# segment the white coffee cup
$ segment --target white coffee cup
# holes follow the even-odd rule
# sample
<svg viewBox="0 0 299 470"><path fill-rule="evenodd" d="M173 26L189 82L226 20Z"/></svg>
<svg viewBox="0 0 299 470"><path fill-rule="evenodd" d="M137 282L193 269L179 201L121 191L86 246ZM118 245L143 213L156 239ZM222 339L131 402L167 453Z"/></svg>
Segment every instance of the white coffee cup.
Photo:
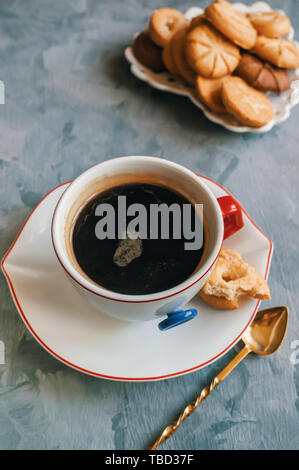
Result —
<svg viewBox="0 0 299 470"><path fill-rule="evenodd" d="M139 321L150 320L180 310L201 289L217 259L222 245L223 239L240 229L243 225L241 211L237 203L229 196L224 197L217 200L210 190L195 173L175 163L157 157L135 156L128 156L105 161L87 170L73 181L67 188L61 197L56 207L52 222L52 237L54 249L61 265L74 286L86 299L90 303L102 312L117 318L132 321ZM207 239L201 261L195 272L180 284L170 289L164 291L146 295L128 295L108 290L92 281L79 267L71 251L71 232L76 217L88 200L108 187L115 186L124 182L139 182L146 181L155 182L175 189L194 203L203 204L204 216L204 222L207 226Z"/></svg>

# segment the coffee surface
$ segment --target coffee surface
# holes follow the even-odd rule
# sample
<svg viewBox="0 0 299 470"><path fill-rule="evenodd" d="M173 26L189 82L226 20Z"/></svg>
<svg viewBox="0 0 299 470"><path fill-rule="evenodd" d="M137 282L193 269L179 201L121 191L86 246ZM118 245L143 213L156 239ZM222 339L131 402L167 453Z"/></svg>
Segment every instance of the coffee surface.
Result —
<svg viewBox="0 0 299 470"><path fill-rule="evenodd" d="M179 194L165 187L151 184L133 183L114 187L95 196L80 212L74 226L72 238L74 253L81 268L86 274L90 278L99 285L111 291L131 295L143 295L160 292L176 286L188 278L195 270L202 256L203 246L199 249L193 250L185 250L185 242L191 242L185 238L182 229L182 237L178 239L173 239L172 216L169 217L169 239L161 239L161 221L159 217L159 230L158 239L150 239L150 205L155 204L178 204L182 210L184 204L190 204L188 200ZM126 239L118 239L118 196L126 196L126 208L135 203L142 204L147 210L147 238L132 240L125 233ZM115 239L99 239L96 235L96 225L102 217L95 216L96 208L99 204L110 204L115 209ZM134 219L136 215L127 217L127 224ZM191 206L192 220L195 216L195 208Z"/></svg>

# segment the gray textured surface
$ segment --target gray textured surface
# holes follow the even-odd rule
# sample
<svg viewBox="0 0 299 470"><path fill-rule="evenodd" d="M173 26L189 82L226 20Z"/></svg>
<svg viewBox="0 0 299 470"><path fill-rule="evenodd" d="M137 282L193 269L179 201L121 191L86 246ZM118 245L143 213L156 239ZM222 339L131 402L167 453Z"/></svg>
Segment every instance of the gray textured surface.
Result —
<svg viewBox="0 0 299 470"><path fill-rule="evenodd" d="M270 305L288 304L291 315L288 335L282 348L275 357L265 359L250 357L231 375L163 447L167 449L280 449L299 448L299 367L290 362L292 341L299 339L298 295L299 254L298 249L298 183L299 107L293 110L291 118L265 135L235 135L209 122L188 100L156 91L132 76L122 54L134 32L144 26L154 8L161 5L160 1L47 0L8 1L0 0L0 77L6 85L6 104L0 106L0 204L1 254L7 250L25 219L39 199L51 188L74 177L92 165L113 156L136 154L163 156L202 173L224 185L237 196L260 227L274 240L275 248L270 278L272 297ZM117 383L85 376L62 365L42 349L26 330L11 299L5 280L1 274L0 338L6 345L6 365L0 367L0 449L134 449L148 446L159 430L177 415L180 409L233 357L234 351L202 371L167 381L143 384ZM299 9L297 0L276 1L271 5L283 7L290 16L299 33ZM193 4L182 0L169 3L185 10ZM205 6L208 1L193 2Z"/></svg>

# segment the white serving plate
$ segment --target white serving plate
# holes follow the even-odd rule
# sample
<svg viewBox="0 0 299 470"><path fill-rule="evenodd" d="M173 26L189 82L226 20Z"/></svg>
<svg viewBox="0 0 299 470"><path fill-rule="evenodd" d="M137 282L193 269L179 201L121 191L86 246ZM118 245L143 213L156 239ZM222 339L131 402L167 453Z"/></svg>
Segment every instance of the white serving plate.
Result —
<svg viewBox="0 0 299 470"><path fill-rule="evenodd" d="M291 82L291 88L280 95L268 94L274 110L274 118L266 125L260 128L255 128L244 126L237 121L232 115L220 115L208 109L199 99L194 88L178 77L172 75L168 72L156 73L139 62L134 55L132 46L125 49L125 56L131 66L131 72L139 79L160 90L188 97L196 106L200 108L208 119L222 126L231 131L241 133L247 132L258 133L263 133L272 129L275 125L284 121L290 116L291 109L299 102L299 68L289 71ZM241 3L235 3L234 5L237 10L243 13L262 11L271 11L272 9L266 2L257 2L250 6L245 5ZM196 7L191 7L184 15L189 19L203 13L203 9ZM294 30L292 27L288 39L293 40L294 36ZM299 47L299 43L296 41L297 46ZM283 13L283 10L278 10Z"/></svg>
<svg viewBox="0 0 299 470"><path fill-rule="evenodd" d="M193 299L188 305L198 310L198 316L188 323L164 332L160 331L157 326L161 319L151 321L130 323L112 318L96 310L83 299L66 276L55 255L51 240L51 220L57 202L69 183L65 183L52 191L42 199L29 217L2 261L1 266L10 288L11 293L21 317L32 334L41 345L56 358L74 369L97 377L122 381L153 381L182 375L199 369L211 363L224 354L238 341L253 319L260 302L254 299L244 299L238 310L216 310L206 304L198 298ZM272 254L272 242L254 223L243 209L244 227L223 243L237 251L267 278ZM222 186L202 176L201 177L217 198L229 194Z"/></svg>

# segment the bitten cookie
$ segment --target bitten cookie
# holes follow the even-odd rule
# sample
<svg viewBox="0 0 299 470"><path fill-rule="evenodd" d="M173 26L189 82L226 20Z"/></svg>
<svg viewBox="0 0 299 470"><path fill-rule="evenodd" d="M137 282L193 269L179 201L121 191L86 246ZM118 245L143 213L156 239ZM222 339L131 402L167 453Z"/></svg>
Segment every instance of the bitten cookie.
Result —
<svg viewBox="0 0 299 470"><path fill-rule="evenodd" d="M222 248L219 257L211 274L199 293L200 297L206 302L215 308L226 309L234 309L239 307L239 298L244 295L259 299L270 299L270 292L267 283L259 272L252 266L244 261L239 254L227 248Z"/></svg>
<svg viewBox="0 0 299 470"><path fill-rule="evenodd" d="M269 12L261 12L249 13L246 15L259 34L269 37L277 37L287 35L290 31L291 24L289 18L285 15L277 11L271 11Z"/></svg>
<svg viewBox="0 0 299 470"><path fill-rule="evenodd" d="M189 25L189 20L179 11L175 9L169 8L161 8L156 10L155 10L150 20L149 27L149 33L151 38L153 42L159 46L165 47L175 33L180 29L185 26Z"/></svg>
<svg viewBox="0 0 299 470"><path fill-rule="evenodd" d="M227 111L222 101L221 95L222 83L225 78L213 79L205 78L197 75L195 84L196 86L196 90L201 100L212 110L218 113L224 114L228 112Z"/></svg>
<svg viewBox="0 0 299 470"><path fill-rule="evenodd" d="M257 34L256 30L246 16L235 9L232 4L225 0L217 0L204 10L207 18L212 24L235 44L245 49L251 49L254 45L256 40Z"/></svg>
<svg viewBox="0 0 299 470"><path fill-rule="evenodd" d="M254 47L251 52L252 52L262 59L266 60L280 68L297 68L299 65L299 52L295 44L285 39L279 38L269 38L265 36L258 36L256 43Z"/></svg>
<svg viewBox="0 0 299 470"><path fill-rule="evenodd" d="M228 40L210 24L203 19L198 25L187 34L186 43L186 56L190 65L195 72L205 77L212 78L219 78L232 73L237 66L240 60L240 55L239 48L237 47Z"/></svg>
<svg viewBox="0 0 299 470"><path fill-rule="evenodd" d="M242 78L236 77L229 77L223 82L221 94L222 100L228 112L235 116L237 120L246 125L253 127L261 127L267 124L273 118L274 112L270 101L267 95L262 92L255 89L248 85Z"/></svg>
<svg viewBox="0 0 299 470"><path fill-rule="evenodd" d="M157 72L162 72L160 71L166 70L162 58L162 49L152 42L147 32L143 31L135 38L133 46L133 51L136 58L144 65Z"/></svg>
<svg viewBox="0 0 299 470"><path fill-rule="evenodd" d="M241 56L241 60L235 72L239 76L244 79L247 83L255 88L265 92L270 91L278 94L290 88L290 78L287 70L280 69L270 65L269 63L265 62L250 54L245 53Z"/></svg>
<svg viewBox="0 0 299 470"><path fill-rule="evenodd" d="M185 50L186 32L189 27L185 27L176 32L171 41L171 54L174 59L175 65L178 72L189 84L194 84L196 76L193 70L190 66L186 59L185 54Z"/></svg>

